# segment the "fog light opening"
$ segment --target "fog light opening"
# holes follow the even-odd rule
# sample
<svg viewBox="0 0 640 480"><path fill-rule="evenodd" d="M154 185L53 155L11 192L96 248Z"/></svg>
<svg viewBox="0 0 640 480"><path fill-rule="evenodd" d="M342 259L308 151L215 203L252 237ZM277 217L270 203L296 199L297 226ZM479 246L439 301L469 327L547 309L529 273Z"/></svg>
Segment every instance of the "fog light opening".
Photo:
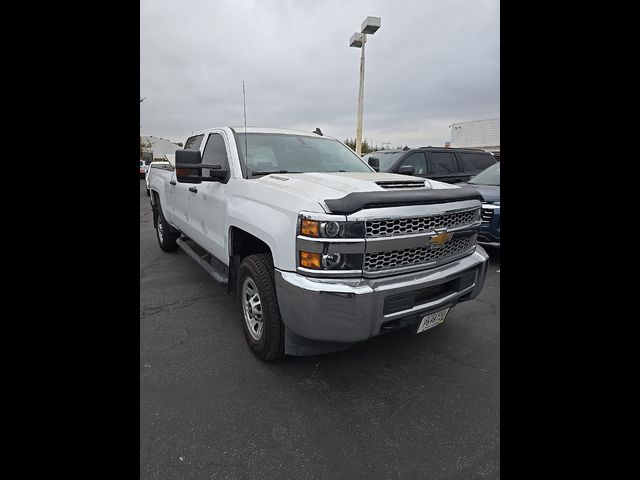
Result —
<svg viewBox="0 0 640 480"><path fill-rule="evenodd" d="M337 253L332 253L328 254L322 254L322 266L326 269L337 269L342 267L343 262L343 258L341 254Z"/></svg>

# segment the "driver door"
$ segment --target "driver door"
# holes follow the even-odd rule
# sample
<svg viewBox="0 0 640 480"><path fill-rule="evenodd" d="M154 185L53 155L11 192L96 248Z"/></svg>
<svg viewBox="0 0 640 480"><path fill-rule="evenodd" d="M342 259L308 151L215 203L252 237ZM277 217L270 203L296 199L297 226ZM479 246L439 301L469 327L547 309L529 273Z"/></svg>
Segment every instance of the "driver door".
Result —
<svg viewBox="0 0 640 480"><path fill-rule="evenodd" d="M229 163L229 141L224 131L214 131L207 136L202 157L202 164L221 165L221 169L229 172L225 180L218 182L211 182L207 181L197 185L197 192L190 192L190 206L191 224L193 231L193 240L225 264L228 264L226 216L227 183L231 175Z"/></svg>
<svg viewBox="0 0 640 480"><path fill-rule="evenodd" d="M193 235L193 229L190 209L191 209L191 189L197 187L194 184L177 182L175 169L170 182L171 208L173 216L173 224L186 235L190 237ZM204 134L200 134L189 138L185 144L185 150L201 150L204 137Z"/></svg>
<svg viewBox="0 0 640 480"><path fill-rule="evenodd" d="M398 168L402 166L412 166L415 170L413 176L425 178L427 175L427 169L425 156L424 152L414 152L407 156L405 160L403 160L401 164Z"/></svg>

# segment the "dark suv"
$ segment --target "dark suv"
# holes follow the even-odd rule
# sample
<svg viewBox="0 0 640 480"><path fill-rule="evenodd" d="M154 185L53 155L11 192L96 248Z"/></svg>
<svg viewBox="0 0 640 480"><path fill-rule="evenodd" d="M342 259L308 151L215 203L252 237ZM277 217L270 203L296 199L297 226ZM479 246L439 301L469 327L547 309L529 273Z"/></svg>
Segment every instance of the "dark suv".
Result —
<svg viewBox="0 0 640 480"><path fill-rule="evenodd" d="M455 148L421 147L419 148L406 148L402 150L382 150L365 155L363 159L375 169L384 172L397 173L418 176L448 183L458 183L465 182L491 165L497 163L495 158L491 153L480 150Z"/></svg>

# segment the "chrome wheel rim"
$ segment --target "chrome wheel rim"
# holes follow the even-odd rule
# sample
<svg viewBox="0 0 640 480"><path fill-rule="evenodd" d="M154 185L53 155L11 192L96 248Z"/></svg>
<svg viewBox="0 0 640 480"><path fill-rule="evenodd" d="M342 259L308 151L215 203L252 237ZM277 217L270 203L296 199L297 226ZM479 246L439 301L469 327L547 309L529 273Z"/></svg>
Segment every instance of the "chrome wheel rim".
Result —
<svg viewBox="0 0 640 480"><path fill-rule="evenodd" d="M163 223L162 219L158 218L157 225L157 232L160 243L164 242L163 241Z"/></svg>
<svg viewBox="0 0 640 480"><path fill-rule="evenodd" d="M262 314L262 309L261 300L255 282L249 277L244 280L242 288L242 303L245 322L250 335L253 339L257 341L261 339L263 333L264 325Z"/></svg>

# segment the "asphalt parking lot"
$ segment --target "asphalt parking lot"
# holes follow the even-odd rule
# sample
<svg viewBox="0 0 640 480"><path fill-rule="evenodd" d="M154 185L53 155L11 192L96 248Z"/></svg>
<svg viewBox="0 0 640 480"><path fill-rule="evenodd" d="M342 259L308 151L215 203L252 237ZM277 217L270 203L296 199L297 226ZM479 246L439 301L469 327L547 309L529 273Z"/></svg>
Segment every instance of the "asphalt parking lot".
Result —
<svg viewBox="0 0 640 480"><path fill-rule="evenodd" d="M238 302L183 252L163 253L157 243L148 196L140 181L140 479L198 479L203 478L248 479L448 479L499 478L500 464L500 257L498 249L487 249L492 259L482 295L451 310L444 323L420 335L402 331L378 337L343 352L313 357L287 357L268 364L257 359L245 345Z"/></svg>

